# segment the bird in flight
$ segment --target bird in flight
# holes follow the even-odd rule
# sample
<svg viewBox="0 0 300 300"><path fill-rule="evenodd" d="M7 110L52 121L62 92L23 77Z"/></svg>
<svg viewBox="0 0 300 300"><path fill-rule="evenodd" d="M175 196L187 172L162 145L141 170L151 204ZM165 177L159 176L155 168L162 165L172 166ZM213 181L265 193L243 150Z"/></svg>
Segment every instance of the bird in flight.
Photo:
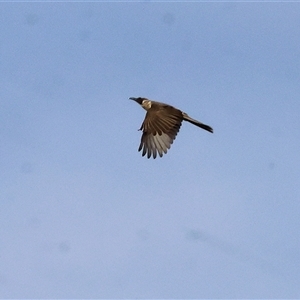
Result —
<svg viewBox="0 0 300 300"><path fill-rule="evenodd" d="M140 128L143 132L140 145L138 151L142 151L142 157L147 154L147 158L153 156L154 160L158 154L161 158L164 152L166 154L168 149L170 149L171 145L175 139L177 134L179 131L183 120L191 123L203 129L213 133L213 129L209 126L202 123L190 117L185 113L178 109L170 105L163 103L154 101L141 97L136 98L131 96L129 99L133 100L142 106L147 112L144 120Z"/></svg>

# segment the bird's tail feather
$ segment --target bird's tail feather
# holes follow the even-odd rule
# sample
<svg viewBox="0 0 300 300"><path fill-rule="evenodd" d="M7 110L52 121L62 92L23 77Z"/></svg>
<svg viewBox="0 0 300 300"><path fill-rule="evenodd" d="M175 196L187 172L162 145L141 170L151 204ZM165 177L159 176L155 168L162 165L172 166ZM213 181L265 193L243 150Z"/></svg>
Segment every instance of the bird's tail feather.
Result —
<svg viewBox="0 0 300 300"><path fill-rule="evenodd" d="M190 117L185 113L183 113L183 118L184 120L189 122L199 127L212 133L213 133L213 128L194 119L193 119Z"/></svg>

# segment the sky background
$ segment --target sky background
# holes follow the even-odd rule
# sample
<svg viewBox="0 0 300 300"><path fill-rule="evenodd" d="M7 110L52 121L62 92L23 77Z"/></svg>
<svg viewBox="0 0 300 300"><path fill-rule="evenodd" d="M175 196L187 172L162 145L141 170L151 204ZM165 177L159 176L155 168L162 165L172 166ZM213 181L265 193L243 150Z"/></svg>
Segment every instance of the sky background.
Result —
<svg viewBox="0 0 300 300"><path fill-rule="evenodd" d="M300 190L299 186L300 174L300 3L161 3L148 1L136 3L54 3L0 3L0 229L0 298L300 298ZM170 151L163 158L147 159L137 152L141 134L139 130L146 111L127 98L139 96L172 104L196 119L213 127L214 135L185 122Z"/></svg>

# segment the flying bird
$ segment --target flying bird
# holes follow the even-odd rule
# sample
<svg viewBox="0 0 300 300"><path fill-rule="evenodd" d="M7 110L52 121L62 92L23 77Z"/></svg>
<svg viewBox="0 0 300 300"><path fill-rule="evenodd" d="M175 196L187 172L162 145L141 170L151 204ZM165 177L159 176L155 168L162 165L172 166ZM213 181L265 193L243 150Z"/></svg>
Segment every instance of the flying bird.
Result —
<svg viewBox="0 0 300 300"><path fill-rule="evenodd" d="M136 98L131 96L129 99L133 100L142 106L147 112L144 120L140 128L143 132L140 145L138 151L142 151L142 157L147 154L147 158L153 157L155 159L158 153L161 158L164 152L166 154L168 149L170 149L171 145L175 139L177 134L179 131L183 120L191 123L203 129L213 133L213 129L209 126L202 123L190 117L185 113L178 109L170 105L163 103L154 101L141 97Z"/></svg>

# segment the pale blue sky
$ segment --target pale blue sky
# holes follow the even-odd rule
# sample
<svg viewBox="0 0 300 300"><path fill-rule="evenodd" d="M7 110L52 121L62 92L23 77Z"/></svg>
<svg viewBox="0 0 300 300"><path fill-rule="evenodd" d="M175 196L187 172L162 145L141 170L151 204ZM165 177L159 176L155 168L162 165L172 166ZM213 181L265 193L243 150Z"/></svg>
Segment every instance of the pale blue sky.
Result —
<svg viewBox="0 0 300 300"><path fill-rule="evenodd" d="M137 3L0 3L0 202L0 298L300 298L300 293L300 207L299 202L300 154L300 3L154 3L149 1ZM195 118L213 127L215 132L210 134L185 122L170 151L162 158L148 160L137 151L142 133L138 131L146 112L135 103L127 99L132 96L142 96L176 106Z"/></svg>

